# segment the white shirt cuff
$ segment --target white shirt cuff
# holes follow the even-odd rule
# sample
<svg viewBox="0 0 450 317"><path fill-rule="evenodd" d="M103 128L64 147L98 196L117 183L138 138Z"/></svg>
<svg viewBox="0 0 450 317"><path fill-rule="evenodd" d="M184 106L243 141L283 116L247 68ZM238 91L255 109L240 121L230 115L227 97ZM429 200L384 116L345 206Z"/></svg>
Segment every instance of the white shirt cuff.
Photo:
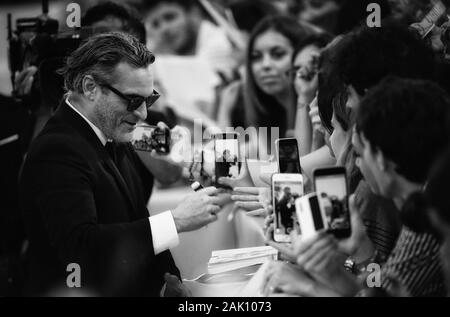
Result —
<svg viewBox="0 0 450 317"><path fill-rule="evenodd" d="M170 210L169 210L153 216L149 217L149 220L152 234L153 246L155 254L156 255L176 246L179 244L179 239L174 220L172 214Z"/></svg>

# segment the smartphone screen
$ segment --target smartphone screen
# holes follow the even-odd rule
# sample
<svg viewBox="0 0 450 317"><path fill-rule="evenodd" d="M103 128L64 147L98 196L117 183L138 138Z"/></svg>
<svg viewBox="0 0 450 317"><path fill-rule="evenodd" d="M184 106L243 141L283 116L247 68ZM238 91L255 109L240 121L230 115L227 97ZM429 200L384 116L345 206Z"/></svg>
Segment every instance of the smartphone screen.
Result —
<svg viewBox="0 0 450 317"><path fill-rule="evenodd" d="M295 203L296 199L302 197L304 192L303 187L303 177L299 174L274 174L272 180L272 192L274 212L274 221L275 225L274 238L275 242L290 242L289 234L294 230L299 229Z"/></svg>
<svg viewBox="0 0 450 317"><path fill-rule="evenodd" d="M240 168L239 155L239 151L238 134L216 134L214 143L215 153L215 170L216 182L221 177L230 177L234 178L238 177Z"/></svg>
<svg viewBox="0 0 450 317"><path fill-rule="evenodd" d="M156 126L144 125L138 125L133 132L132 140L131 142L136 151L144 151L151 152L154 148L153 140L152 136L156 128Z"/></svg>
<svg viewBox="0 0 450 317"><path fill-rule="evenodd" d="M277 143L279 170L280 173L301 173L301 169L300 164L298 146L297 141L294 137L289 139L279 139Z"/></svg>
<svg viewBox="0 0 450 317"><path fill-rule="evenodd" d="M319 169L314 171L314 183L316 194L322 196L326 195L329 200L330 204L325 210L325 215L329 230L338 238L348 237L351 233L350 220L348 202L347 182L346 177L345 168L341 167L334 167L330 168Z"/></svg>

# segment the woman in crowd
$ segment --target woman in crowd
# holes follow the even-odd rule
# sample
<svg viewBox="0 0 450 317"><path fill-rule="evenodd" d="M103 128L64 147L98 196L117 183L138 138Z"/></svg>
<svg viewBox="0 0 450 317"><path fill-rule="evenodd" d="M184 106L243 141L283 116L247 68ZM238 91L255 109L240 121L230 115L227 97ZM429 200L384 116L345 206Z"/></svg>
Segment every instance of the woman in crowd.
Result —
<svg viewBox="0 0 450 317"><path fill-rule="evenodd" d="M263 141L255 145L261 146L259 153L262 159L267 158L266 153L270 154L270 147L272 146L270 128L279 128L279 137L284 137L294 128L297 96L289 76L289 71L292 65L292 57L296 48L312 31L302 26L293 19L283 16L266 17L255 27L250 37L246 57L246 77L243 82L234 84L223 96L219 110L218 121L224 126L242 127L245 129L249 127L268 127L267 139L260 137ZM261 151L266 148L268 152Z"/></svg>
<svg viewBox="0 0 450 317"><path fill-rule="evenodd" d="M314 34L310 36L294 51L293 58L293 79L294 85L297 95L297 106L295 130L295 135L299 144L299 152L300 156L308 154L313 150L315 150L320 146L314 145L313 141L317 139L317 135L323 140L323 135L318 128L313 127L321 126L319 122L313 122L313 118L310 117L311 105L317 93L318 85L318 65L321 52L324 47L331 41L332 37L325 33L320 34Z"/></svg>

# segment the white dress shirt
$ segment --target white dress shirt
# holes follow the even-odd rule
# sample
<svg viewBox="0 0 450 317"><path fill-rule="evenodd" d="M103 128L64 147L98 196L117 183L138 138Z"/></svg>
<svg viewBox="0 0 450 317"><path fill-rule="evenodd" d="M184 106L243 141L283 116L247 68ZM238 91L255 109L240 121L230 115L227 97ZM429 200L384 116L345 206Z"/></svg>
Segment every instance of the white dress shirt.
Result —
<svg viewBox="0 0 450 317"><path fill-rule="evenodd" d="M169 210L147 218L150 224L152 235L153 246L155 254L156 255L164 251L177 246L179 243L179 239L174 220L172 214L170 210ZM97 127L88 119L77 109L71 104L68 96L66 99L66 104L69 106L86 121L93 130L100 140L104 147L109 141L101 130Z"/></svg>

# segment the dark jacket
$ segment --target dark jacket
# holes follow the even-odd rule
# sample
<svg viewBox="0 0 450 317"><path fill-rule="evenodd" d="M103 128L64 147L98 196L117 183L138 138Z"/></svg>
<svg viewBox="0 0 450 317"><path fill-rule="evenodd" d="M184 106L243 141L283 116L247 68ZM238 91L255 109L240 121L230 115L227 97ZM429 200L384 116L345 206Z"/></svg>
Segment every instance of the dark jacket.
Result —
<svg viewBox="0 0 450 317"><path fill-rule="evenodd" d="M66 280L70 273L66 271L68 263L78 263L81 269L81 294L114 296L119 295L141 295L158 296L164 283L163 274L167 271L180 276L169 250L154 256L151 232L146 204L152 189L153 179L129 144L120 145L117 150L118 162L114 163L95 133L85 120L64 102L33 143L25 163L20 183L20 196L30 243L29 250L30 272L27 290L33 295L46 295L50 291L68 291Z"/></svg>

